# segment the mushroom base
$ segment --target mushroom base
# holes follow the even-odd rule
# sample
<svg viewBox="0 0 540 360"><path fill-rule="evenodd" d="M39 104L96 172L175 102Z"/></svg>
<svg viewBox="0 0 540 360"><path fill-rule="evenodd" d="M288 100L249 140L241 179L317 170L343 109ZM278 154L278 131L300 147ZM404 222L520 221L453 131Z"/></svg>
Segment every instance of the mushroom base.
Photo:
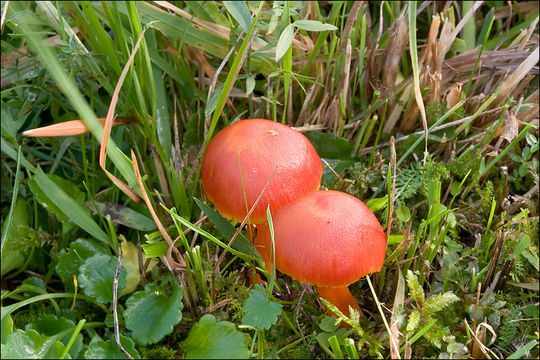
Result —
<svg viewBox="0 0 540 360"><path fill-rule="evenodd" d="M356 300L351 293L347 286L341 287L324 287L318 286L317 288L320 296L331 303L339 309L346 316L350 317L349 306L358 311L362 316L363 314L359 305Z"/></svg>

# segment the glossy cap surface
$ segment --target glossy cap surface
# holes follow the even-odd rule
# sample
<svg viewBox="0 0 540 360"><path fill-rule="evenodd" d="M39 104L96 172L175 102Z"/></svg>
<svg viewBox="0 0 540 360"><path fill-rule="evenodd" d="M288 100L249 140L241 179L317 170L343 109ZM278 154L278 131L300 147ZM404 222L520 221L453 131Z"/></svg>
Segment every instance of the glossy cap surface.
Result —
<svg viewBox="0 0 540 360"><path fill-rule="evenodd" d="M250 218L251 223L257 224L266 222L266 209L269 204L272 214L284 205L309 193L317 191L320 185L322 174L321 160L311 143L304 135L288 126L273 121L261 119L240 120L222 130L210 141L204 156L202 166L202 181L204 189L209 199L223 216L239 222L243 221L248 211L256 201L269 179L271 179L259 202Z"/></svg>
<svg viewBox="0 0 540 360"><path fill-rule="evenodd" d="M356 281L367 274L378 271L382 268L386 247L386 239L380 223L368 207L361 200L342 192L329 190L312 193L283 207L273 216L274 238L276 249L276 267L282 272L300 281L319 286L330 287L346 286ZM271 248L270 232L266 231L264 240L266 248Z"/></svg>

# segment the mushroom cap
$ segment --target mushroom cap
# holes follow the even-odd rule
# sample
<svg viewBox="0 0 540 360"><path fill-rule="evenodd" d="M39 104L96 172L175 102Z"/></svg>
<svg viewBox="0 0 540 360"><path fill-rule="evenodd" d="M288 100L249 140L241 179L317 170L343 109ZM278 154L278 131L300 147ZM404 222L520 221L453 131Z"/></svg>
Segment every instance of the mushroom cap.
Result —
<svg viewBox="0 0 540 360"><path fill-rule="evenodd" d="M327 190L309 194L283 207L273 216L274 236L276 251L276 267L282 272L300 281L319 286L330 287L340 287L349 285L367 274L381 270L384 261L386 246L386 239L382 227L373 213L362 201L348 194L339 191ZM267 230L264 237L266 249L271 249L270 231Z"/></svg>
<svg viewBox="0 0 540 360"><path fill-rule="evenodd" d="M269 120L257 119L240 120L218 132L208 145L202 163L202 183L207 196L221 214L230 219L241 222L258 198L269 179L271 179L261 198L250 217L251 223L257 224L266 222L266 209L269 204L272 213L286 204L311 192L317 191L320 185L322 174L321 160L311 143L304 135L288 126Z"/></svg>

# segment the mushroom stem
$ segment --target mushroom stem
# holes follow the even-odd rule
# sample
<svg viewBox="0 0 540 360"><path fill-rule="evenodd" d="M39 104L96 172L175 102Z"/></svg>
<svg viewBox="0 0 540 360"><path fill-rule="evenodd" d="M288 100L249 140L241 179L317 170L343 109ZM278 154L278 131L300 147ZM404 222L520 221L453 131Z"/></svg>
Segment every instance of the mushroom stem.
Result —
<svg viewBox="0 0 540 360"><path fill-rule="evenodd" d="M360 307L348 288L347 286L341 287L324 287L318 286L317 288L320 296L331 303L339 309L346 316L350 317L349 306L358 311L362 315L363 314Z"/></svg>
<svg viewBox="0 0 540 360"><path fill-rule="evenodd" d="M253 244L256 249L259 253L264 261L266 270L269 271L269 257L265 247L262 239L262 235L265 229L263 224L259 224L259 229L256 225L252 225L251 229L248 230L248 235L249 239ZM251 285L260 284L264 284L266 283L260 276L257 272L253 272L251 278ZM254 235L255 231L257 236Z"/></svg>

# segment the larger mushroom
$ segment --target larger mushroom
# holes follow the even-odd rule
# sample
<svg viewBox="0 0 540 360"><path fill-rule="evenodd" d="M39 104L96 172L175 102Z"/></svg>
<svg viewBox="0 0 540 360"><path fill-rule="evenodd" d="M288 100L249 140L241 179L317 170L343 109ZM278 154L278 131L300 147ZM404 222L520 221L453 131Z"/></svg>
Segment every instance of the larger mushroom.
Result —
<svg viewBox="0 0 540 360"><path fill-rule="evenodd" d="M202 184L208 198L222 215L230 219L241 222L261 194L261 198L250 217L250 224L263 224L266 220L266 209L269 204L272 214L283 206L309 193L317 191L320 185L322 174L321 160L309 140L299 132L285 125L273 121L261 119L249 119L236 122L220 131L209 143L202 162ZM262 191L269 180L268 186Z"/></svg>
<svg viewBox="0 0 540 360"><path fill-rule="evenodd" d="M349 315L349 306L360 311L358 304L348 289L348 285L370 273L379 271L383 265L386 247L386 239L382 228L376 217L364 203L351 195L339 191L327 190L309 194L283 207L273 215L274 236L276 260L276 268L295 279L318 287L319 295L333 304L344 314ZM266 230L265 234L255 240L258 246L264 245L266 249L272 249L270 231ZM269 258L269 252L259 251Z"/></svg>

